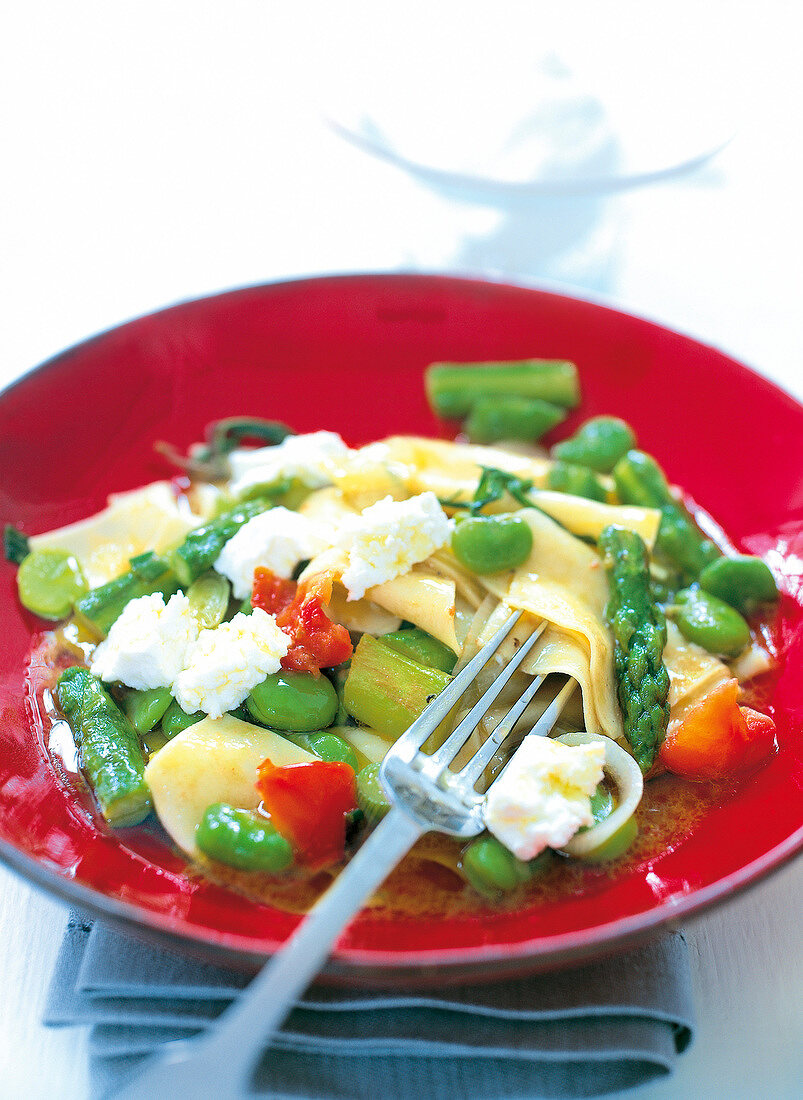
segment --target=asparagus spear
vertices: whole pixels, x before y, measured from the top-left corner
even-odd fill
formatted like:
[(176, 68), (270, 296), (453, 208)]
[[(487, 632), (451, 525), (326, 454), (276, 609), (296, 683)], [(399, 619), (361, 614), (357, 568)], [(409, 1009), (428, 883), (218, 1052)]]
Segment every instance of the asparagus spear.
[(573, 363), (563, 360), (526, 359), (517, 361), (470, 363), (434, 363), (427, 369), (425, 383), (429, 402), (436, 413), (443, 418), (459, 418), (466, 415), (478, 399), (490, 397), (515, 397), (535, 398), (565, 407), (575, 407), (580, 399), (577, 371)]
[(97, 633), (106, 634), (129, 601), (142, 596), (160, 592), (167, 598), (179, 589), (179, 580), (169, 567), (166, 559), (152, 552), (131, 559), (129, 572), (89, 592), (75, 603), (76, 616)]
[(270, 503), (263, 498), (256, 498), (239, 505), (212, 521), (190, 532), (180, 547), (170, 553), (169, 562), (182, 585), (186, 586), (211, 567), (227, 541), (247, 522), (270, 507)]
[(60, 677), (56, 691), (59, 705), (73, 732), (80, 754), (80, 764), (96, 795), (102, 814), (112, 826), (126, 826), (138, 824), (147, 816), (151, 806), (150, 793), (144, 778), (144, 757), (133, 727), (111, 698), (98, 678), (82, 667), (75, 666), (65, 670)]
[(657, 462), (650, 456), (638, 450), (631, 450), (614, 466), (613, 475), (618, 495), (622, 503), (660, 509), (662, 517), (655, 546), (656, 552), (679, 569), (687, 581), (695, 580), (705, 566), (721, 556), (717, 547), (699, 531), (692, 518), (681, 502), (672, 495), (666, 477)]
[(473, 405), (464, 426), (470, 440), (476, 443), (487, 444), (502, 440), (534, 441), (538, 439), (566, 417), (565, 409), (558, 405), (538, 398), (490, 396), (478, 398)]
[(598, 543), (608, 573), (610, 596), (606, 609), (606, 618), (614, 637), (614, 659), (618, 685), (618, 696), (623, 716), (624, 731), (642, 772), (647, 773), (652, 766), (666, 731), (669, 718), (668, 692), (669, 680), (662, 658), (666, 637), (666, 622), (663, 613), (652, 598), (646, 548), (638, 533), (610, 524), (602, 532)]

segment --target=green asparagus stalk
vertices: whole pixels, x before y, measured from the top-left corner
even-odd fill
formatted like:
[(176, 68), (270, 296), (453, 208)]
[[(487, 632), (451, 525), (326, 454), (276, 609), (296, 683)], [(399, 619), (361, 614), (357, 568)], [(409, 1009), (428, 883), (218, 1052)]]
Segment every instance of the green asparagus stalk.
[(614, 467), (613, 474), (616, 490), (622, 503), (660, 509), (662, 516), (655, 547), (657, 553), (679, 569), (688, 582), (696, 579), (704, 567), (721, 556), (719, 549), (699, 531), (692, 518), (681, 502), (672, 494), (663, 471), (652, 457), (638, 450), (630, 450)]
[(149, 552), (131, 560), (131, 571), (89, 592), (75, 602), (75, 612), (78, 619), (97, 633), (105, 635), (128, 603), (135, 598), (159, 592), (166, 598), (178, 591), (179, 581), (163, 557)]
[(247, 522), (270, 507), (270, 503), (264, 498), (256, 498), (241, 504), (214, 520), (190, 532), (180, 547), (170, 553), (169, 562), (181, 585), (187, 586), (213, 565), (227, 541)]
[(74, 666), (64, 671), (59, 679), (56, 691), (59, 707), (70, 725), (79, 750), (81, 767), (92, 787), (104, 817), (111, 825), (120, 827), (138, 824), (147, 816), (151, 806), (150, 793), (144, 778), (145, 763), (140, 745), (132, 725), (111, 698), (98, 678), (82, 667)]
[(381, 785), (378, 776), (380, 763), (370, 763), (356, 773), (356, 782), (357, 802), (367, 821), (371, 825), (375, 824), (387, 814), (391, 807), (388, 797)]
[(468, 363), (434, 363), (427, 369), (425, 383), (428, 399), (436, 414), (445, 418), (459, 418), (468, 414), (476, 401), (481, 398), (506, 397), (535, 398), (565, 407), (574, 407), (579, 403), (580, 397), (577, 370), (573, 363), (563, 360), (524, 359), (516, 361)]
[(561, 406), (538, 398), (490, 396), (478, 398), (473, 405), (465, 422), (464, 428), (470, 440), (475, 443), (488, 444), (503, 440), (535, 441), (566, 418), (566, 411)]
[(669, 718), (668, 692), (669, 680), (662, 658), (666, 637), (666, 622), (662, 611), (652, 600), (646, 547), (638, 534), (611, 524), (603, 530), (598, 543), (608, 575), (610, 595), (606, 610), (606, 619), (614, 637), (614, 660), (625, 735), (642, 772), (647, 773), (652, 766), (666, 731)]

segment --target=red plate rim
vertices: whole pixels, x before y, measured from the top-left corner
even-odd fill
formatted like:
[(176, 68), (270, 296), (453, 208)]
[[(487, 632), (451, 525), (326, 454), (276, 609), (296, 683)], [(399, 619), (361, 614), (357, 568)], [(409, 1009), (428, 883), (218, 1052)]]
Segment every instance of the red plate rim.
[[(803, 848), (803, 825), (769, 851), (730, 874), (685, 896), (672, 896), (656, 904), (652, 909), (577, 931), (519, 941), (514, 945), (481, 945), (468, 948), (405, 950), (403, 954), (373, 949), (339, 948), (326, 974), (333, 980), (355, 981), (381, 979), (382, 973), (395, 972), (394, 981), (402, 980), (405, 971), (413, 982), (421, 978), (420, 970), (438, 969), (437, 980), (498, 979), (508, 969), (516, 973), (577, 961), (624, 947), (661, 925), (690, 916), (734, 896), (798, 854)], [(281, 941), (201, 928), (118, 899), (55, 872), (0, 837), (0, 859), (37, 886), (116, 923), (178, 947), (212, 949), (223, 961), (252, 968), (281, 945)], [(243, 294), (290, 286), (302, 290), (334, 283), (375, 283), (414, 282), (420, 285), (507, 288), (588, 305), (626, 321), (639, 321), (662, 333), (679, 336), (703, 349), (712, 347), (649, 318), (623, 310), (600, 296), (569, 293), (557, 286), (455, 276), (363, 273), (283, 280), (183, 301), (135, 319), (127, 325), (194, 304), (201, 305)], [(20, 377), (0, 393), (0, 400), (30, 379), (124, 326), (114, 326), (104, 332), (76, 344)], [(735, 360), (730, 362), (753, 381), (774, 391), (781, 400), (800, 406), (791, 395)], [(493, 974), (481, 973), (488, 963), (496, 964)], [(712, 348), (718, 355), (730, 358), (726, 352)]]

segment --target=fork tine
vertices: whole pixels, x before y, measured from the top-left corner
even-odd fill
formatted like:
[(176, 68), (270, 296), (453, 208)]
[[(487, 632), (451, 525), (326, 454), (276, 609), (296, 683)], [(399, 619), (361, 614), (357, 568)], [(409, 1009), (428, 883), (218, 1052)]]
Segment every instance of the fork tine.
[(433, 777), (439, 774), (442, 769), (448, 765), (476, 727), (490, 705), (502, 690), (529, 653), (547, 626), (545, 622), (540, 624), (522, 644), (465, 717), (439, 748), (429, 756), (424, 757), (421, 767), (422, 772)]
[(521, 716), (544, 682), (546, 677), (542, 675), (533, 680), (524, 693), (501, 720), (487, 739), (461, 770), (455, 773), (455, 778), (473, 787), (495, 754), (510, 734)]
[(453, 706), (471, 684), (480, 670), (502, 644), (521, 617), (522, 611), (515, 611), (467, 665), (452, 680), (396, 742), (394, 746), (394, 754), (410, 763), (420, 747), (449, 713)]
[(548, 707), (527, 736), (547, 736), (553, 728), (563, 709), (578, 685), (578, 681), (570, 677), (559, 693)]
[[(469, 787), (473, 787), (487, 765), (512, 731), (517, 721), (546, 678), (542, 676), (532, 682), (521, 697), (504, 717), (478, 751), (454, 777), (456, 781), (465, 782)], [(548, 736), (577, 686), (577, 680), (569, 679), (526, 736)], [(496, 779), (505, 771), (504, 767)]]
[[(560, 691), (525, 737), (539, 736), (544, 737), (548, 736), (554, 727), (561, 713), (577, 686), (577, 681), (570, 677)], [(494, 780), (495, 783), (502, 776), (509, 765), (510, 759)], [(475, 758), (471, 759), (463, 770), (463, 772), (472, 767)], [(519, 704), (515, 704), (511, 711), (515, 710)], [(500, 724), (505, 723), (509, 715)], [(480, 752), (486, 747), (483, 745)]]

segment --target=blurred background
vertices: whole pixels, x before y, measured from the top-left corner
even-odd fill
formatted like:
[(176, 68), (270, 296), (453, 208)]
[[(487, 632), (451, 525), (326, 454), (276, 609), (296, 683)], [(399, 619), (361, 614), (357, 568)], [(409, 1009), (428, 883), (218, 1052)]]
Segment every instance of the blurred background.
[(7, 8), (0, 37), (0, 303), (0, 373), (5, 380), (89, 334), (176, 300), (239, 285), (321, 272), (410, 269), (484, 274), (520, 281), (551, 281), (602, 294), (727, 348), (780, 381), (803, 350), (803, 334), (794, 323), (803, 231), (799, 199), (803, 94), (795, 3), (562, 4), (417, 2), (280, 5), (255, 0), (33, 3)]

